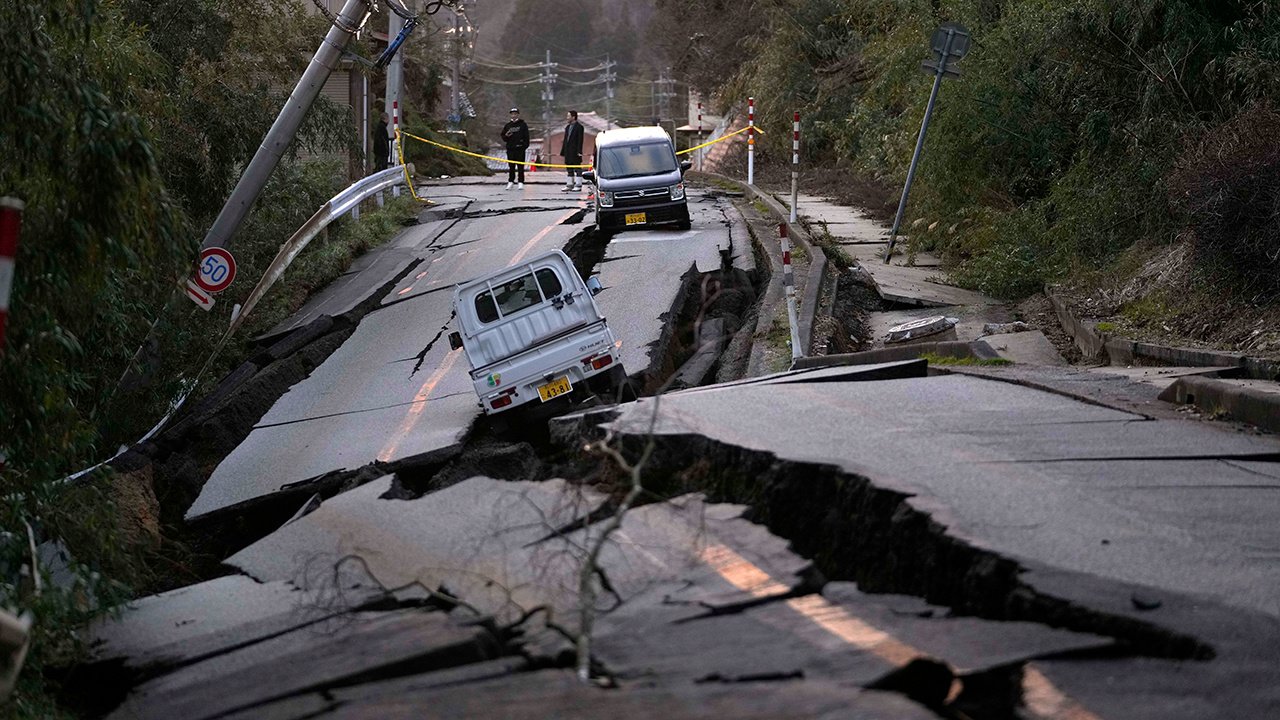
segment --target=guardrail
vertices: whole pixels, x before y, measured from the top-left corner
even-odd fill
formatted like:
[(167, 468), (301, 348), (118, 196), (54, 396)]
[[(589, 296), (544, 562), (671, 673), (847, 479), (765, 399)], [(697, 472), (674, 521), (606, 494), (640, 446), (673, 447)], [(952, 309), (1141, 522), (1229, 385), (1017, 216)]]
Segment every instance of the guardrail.
[[(397, 185), (407, 184), (405, 167), (395, 166), (366, 177), (354, 183), (328, 201), (284, 243), (258, 283), (233, 317), (226, 336), (233, 334), (265, 294), (278, 280), (297, 255), (322, 231), (330, 224), (358, 206), (362, 202), (377, 193)], [(409, 165), (409, 174), (413, 174), (413, 168)]]
[[(360, 203), (378, 193), (396, 185), (407, 185), (414, 170), (412, 165), (404, 166), (398, 165), (360, 179), (330, 199), (284, 243), (244, 303), (235, 310), (229, 326), (211, 352), (205, 364), (193, 379), (186, 384), (186, 389), (171, 405), (168, 411), (155, 426), (130, 447), (136, 446), (150, 439), (162, 430), (178, 412), (194, 389), (199, 386), (199, 381), (230, 338), (240, 327), (251, 311), (271, 287), (276, 283), (293, 260), (316, 236), (330, 224), (357, 207)], [(122, 450), (107, 460), (63, 478), (63, 482), (74, 482), (114, 460), (126, 450)]]

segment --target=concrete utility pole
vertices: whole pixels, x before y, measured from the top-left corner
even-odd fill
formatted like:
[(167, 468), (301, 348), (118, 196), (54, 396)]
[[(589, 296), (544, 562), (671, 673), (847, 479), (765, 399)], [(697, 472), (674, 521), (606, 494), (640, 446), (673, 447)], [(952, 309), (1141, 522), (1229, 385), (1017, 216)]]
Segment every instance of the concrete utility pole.
[(544, 158), (548, 157), (549, 147), (545, 147), (550, 142), (551, 128), (551, 111), (554, 98), (554, 85), (559, 76), (551, 71), (557, 66), (552, 62), (549, 48), (545, 54), (546, 61), (539, 65), (541, 72), (540, 82), (542, 83), (543, 117), (544, 133), (542, 153)]
[[(701, 145), (703, 141), (702, 112), (702, 103), (699, 99), (697, 103), (697, 144)], [(703, 171), (703, 160), (704, 150), (701, 149), (696, 151), (697, 167), (699, 171)]]
[(462, 29), (461, 18), (464, 4), (463, 0), (457, 0), (454, 10), (453, 28), (454, 28), (452, 65), (451, 72), (451, 99), (450, 114), (448, 119), (451, 129), (457, 129), (461, 119), (460, 102), (460, 71), (462, 51)]
[[(660, 72), (658, 81), (659, 89), (658, 94), (660, 119), (672, 118), (670, 106), (670, 102), (676, 95), (674, 88), (674, 80), (671, 76), (671, 68), (669, 67)], [(671, 134), (674, 136), (674, 126)]]
[[(387, 89), (385, 101), (387, 114), (392, 120), (393, 135), (391, 147), (391, 165), (398, 165), (400, 156), (400, 140), (398, 134), (400, 121), (403, 69), (403, 52), (397, 52), (387, 66), (386, 79)], [(405, 20), (394, 12), (388, 12), (388, 43), (393, 42), (404, 27)], [(400, 197), (400, 186), (392, 187), (393, 197)]]
[(610, 60), (610, 56), (606, 54), (606, 58), (603, 78), (606, 87), (605, 106), (605, 115), (606, 129), (608, 129), (612, 114), (611, 109), (614, 92), (612, 83), (617, 79), (617, 75), (612, 72), (612, 68), (618, 64)]
[(365, 0), (346, 0), (337, 18), (337, 23), (330, 28), (289, 98), (206, 235), (201, 247), (227, 247), (268, 180), (332, 71), (336, 68), (355, 30), (363, 26), (370, 13)]

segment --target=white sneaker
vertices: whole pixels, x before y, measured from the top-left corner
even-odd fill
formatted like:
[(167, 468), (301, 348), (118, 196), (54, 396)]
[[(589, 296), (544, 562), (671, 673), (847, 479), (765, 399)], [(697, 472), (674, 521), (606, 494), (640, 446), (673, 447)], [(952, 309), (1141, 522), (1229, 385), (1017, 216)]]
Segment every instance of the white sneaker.
[(512, 182), (509, 182), (506, 184), (506, 188), (507, 190), (512, 189), (514, 184)]
[(583, 186), (580, 184), (574, 186), (574, 191), (581, 191)]
[(518, 184), (518, 189), (522, 189), (524, 188), (524, 184), (525, 183), (521, 182), (519, 183)]
[(575, 189), (575, 187), (571, 185), (562, 188), (561, 192), (573, 192)]

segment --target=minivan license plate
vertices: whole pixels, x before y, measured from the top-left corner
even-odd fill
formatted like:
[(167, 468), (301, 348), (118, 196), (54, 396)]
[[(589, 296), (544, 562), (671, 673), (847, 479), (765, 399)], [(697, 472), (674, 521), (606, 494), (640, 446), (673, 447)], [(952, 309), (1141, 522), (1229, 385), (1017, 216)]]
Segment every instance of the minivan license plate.
[(538, 387), (538, 391), (541, 401), (545, 402), (562, 395), (569, 393), (573, 389), (568, 376), (562, 376), (549, 383)]
[(630, 225), (645, 224), (647, 220), (646, 213), (643, 212), (639, 213), (630, 213), (625, 215), (625, 224)]

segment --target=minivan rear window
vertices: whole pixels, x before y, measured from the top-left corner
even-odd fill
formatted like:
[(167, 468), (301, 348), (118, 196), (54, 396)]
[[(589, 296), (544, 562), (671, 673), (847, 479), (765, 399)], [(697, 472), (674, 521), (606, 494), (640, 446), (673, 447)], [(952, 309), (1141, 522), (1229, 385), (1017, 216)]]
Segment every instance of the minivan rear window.
[(533, 306), (548, 298), (558, 295), (562, 292), (563, 287), (556, 273), (551, 268), (540, 268), (535, 274), (530, 273), (496, 287), (492, 291), (486, 290), (476, 296), (474, 304), (478, 320), (482, 323), (490, 323)]
[(599, 177), (606, 179), (616, 179), (668, 173), (678, 169), (674, 155), (669, 143), (661, 142), (610, 146), (600, 149), (597, 160)]

